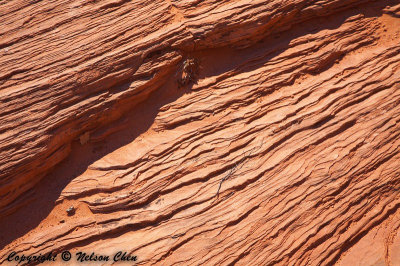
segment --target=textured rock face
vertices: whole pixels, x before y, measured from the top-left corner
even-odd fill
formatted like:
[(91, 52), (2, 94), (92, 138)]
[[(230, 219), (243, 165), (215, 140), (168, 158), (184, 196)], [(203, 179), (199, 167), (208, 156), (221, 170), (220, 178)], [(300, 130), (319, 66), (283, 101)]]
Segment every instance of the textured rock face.
[[(0, 4), (0, 259), (3, 263), (12, 251), (28, 255), (69, 250), (74, 254), (79, 251), (113, 254), (121, 250), (137, 256), (139, 264), (161, 264), (320, 265), (400, 265), (400, 18), (400, 1), (337, 0), (207, 1), (166, 0), (140, 1), (33, 1), (11, 0)], [(181, 87), (180, 79), (188, 74), (184, 64), (194, 58), (196, 75)]]

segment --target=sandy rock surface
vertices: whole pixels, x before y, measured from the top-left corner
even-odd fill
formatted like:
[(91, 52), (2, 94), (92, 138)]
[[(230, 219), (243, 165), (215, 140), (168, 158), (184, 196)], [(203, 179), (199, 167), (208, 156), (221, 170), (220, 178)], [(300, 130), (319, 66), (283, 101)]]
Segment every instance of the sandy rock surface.
[(207, 0), (203, 1), (171, 0), (76, 0), (42, 1), (8, 0), (0, 3), (0, 262), (5, 262), (12, 251), (26, 255), (83, 251), (111, 255), (122, 250), (137, 258), (136, 264), (189, 265), (400, 265), (400, 1), (394, 0), (253, 0)]

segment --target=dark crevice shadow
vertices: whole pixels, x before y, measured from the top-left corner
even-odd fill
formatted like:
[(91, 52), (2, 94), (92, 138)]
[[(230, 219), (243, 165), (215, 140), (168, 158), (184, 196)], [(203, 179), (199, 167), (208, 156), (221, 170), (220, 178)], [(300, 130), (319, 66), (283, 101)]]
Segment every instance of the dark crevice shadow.
[[(290, 47), (290, 41), (309, 34), (316, 34), (324, 30), (331, 30), (338, 29), (346, 21), (350, 18), (360, 14), (367, 18), (375, 18), (384, 15), (383, 9), (395, 1), (391, 0), (380, 1), (368, 3), (368, 5), (354, 6), (347, 9), (338, 11), (326, 16), (317, 16), (292, 26), (287, 30), (268, 35), (264, 38), (258, 41), (251, 46), (243, 49), (237, 49), (234, 47), (227, 47), (206, 49), (195, 52), (196, 57), (200, 59), (202, 67), (201, 68), (200, 78), (212, 76), (217, 76), (232, 71), (243, 73), (253, 71), (283, 52)], [(334, 59), (323, 66), (326, 70), (333, 64), (336, 59), (340, 59), (343, 55), (337, 54)], [(321, 71), (316, 69), (314, 74)], [(209, 66), (206, 69), (203, 65)]]
[[(108, 124), (104, 128), (117, 131), (101, 140), (82, 145), (77, 140), (72, 144), (71, 153), (31, 190), (25, 193), (30, 193), (25, 205), (0, 221), (0, 249), (37, 227), (49, 214), (56, 205), (56, 201), (65, 187), (75, 178), (82, 174), (91, 164), (108, 154), (130, 143), (151, 127), (161, 107), (173, 102), (186, 93), (190, 92), (191, 86), (179, 89), (174, 76), (167, 83), (149, 95), (147, 99), (138, 104), (118, 121)], [(252, 46), (241, 50), (230, 47), (203, 50), (194, 52), (191, 56), (200, 59), (201, 68), (199, 78), (217, 76), (230, 71), (248, 72), (258, 68), (289, 47), (291, 40), (309, 34), (314, 34), (323, 30), (339, 28), (348, 18), (362, 13), (365, 17), (377, 17), (382, 15), (382, 9), (393, 1), (388, 0), (371, 3), (368, 7), (354, 7), (347, 10), (342, 10), (338, 13), (323, 17), (318, 17), (293, 26), (289, 30), (268, 36)]]
[(186, 93), (190, 93), (190, 86), (179, 89), (173, 75), (169, 81), (155, 91), (151, 93), (147, 99), (142, 102), (137, 104), (132, 110), (124, 114), (122, 118), (99, 129), (98, 131), (104, 131), (105, 138), (101, 139), (100, 138), (83, 145), (80, 144), (79, 140), (75, 140), (71, 145), (71, 152), (64, 160), (57, 165), (33, 188), (25, 193), (18, 200), (23, 200), (23, 205), (15, 212), (6, 217), (0, 221), (0, 250), (13, 241), (26, 234), (31, 230), (37, 227), (49, 214), (57, 204), (56, 202), (59, 198), (64, 188), (74, 179), (84, 173), (91, 164), (108, 154), (132, 142), (139, 136), (150, 128), (154, 121), (161, 107), (169, 103), (174, 101)]

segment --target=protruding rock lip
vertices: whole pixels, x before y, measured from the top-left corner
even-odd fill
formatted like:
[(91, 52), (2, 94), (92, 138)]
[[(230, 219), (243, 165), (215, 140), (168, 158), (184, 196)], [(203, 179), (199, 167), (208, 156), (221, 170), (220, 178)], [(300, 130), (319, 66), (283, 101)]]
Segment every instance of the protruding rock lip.
[[(53, 209), (49, 208), (41, 223), (47, 229), (34, 228), (0, 252), (0, 260), (10, 248), (32, 252), (52, 249), (55, 238), (59, 249), (79, 246), (105, 248), (107, 241), (123, 242), (140, 239), (139, 244), (130, 249), (143, 251), (142, 260), (148, 262), (194, 260), (208, 262), (259, 262), (272, 261), (276, 263), (313, 261), (317, 264), (337, 262), (340, 256), (373, 228), (397, 213), (399, 205), (396, 195), (399, 153), (397, 100), (399, 49), (383, 18), (355, 11), (333, 26), (320, 19), (322, 26), (289, 38), (269, 38), (267, 42), (256, 42), (275, 32), (270, 27), (290, 27), (290, 21), (298, 23), (334, 12), (368, 1), (329, 1), (299, 8), (304, 1), (296, 0), (275, 8), (260, 6), (263, 2), (239, 4), (234, 3), (231, 11), (222, 11), (217, 23), (204, 15), (182, 15), (177, 24), (167, 25), (162, 32), (153, 31), (142, 40), (131, 39), (138, 47), (120, 41), (115, 51), (101, 56), (100, 75), (92, 65), (51, 81), (62, 101), (56, 101), (43, 123), (50, 123), (45, 141), (33, 143), (42, 153), (25, 152), (33, 158), (38, 171), (31, 165), (21, 168), (19, 164), (8, 168), (24, 175), (19, 181), (6, 176), (4, 184), (13, 188), (4, 198), (9, 200), (26, 190), (54, 165), (59, 162), (72, 151), (92, 152), (93, 143), (100, 141), (111, 132), (122, 131), (113, 122), (139, 106), (151, 105), (154, 113), (143, 135), (135, 132), (128, 142), (84, 164), (88, 167), (70, 175)], [(211, 67), (220, 57), (208, 61), (199, 55), (218, 50), (226, 54), (224, 44), (244, 48), (234, 52), (232, 57), (240, 57), (242, 61), (214, 71), (214, 75), (200, 75), (186, 79), (185, 88), (177, 89), (179, 77), (174, 73), (195, 73), (195, 69), (178, 70), (190, 58), (201, 58), (200, 65)], [(7, 116), (20, 102), (19, 96), (29, 92), (41, 101), (57, 99), (34, 94), (51, 87), (46, 86), (31, 90), (0, 94), (10, 101)], [(394, 18), (397, 9), (389, 8), (385, 12)], [(10, 73), (13, 78), (25, 75), (23, 71)], [(174, 93), (164, 92), (172, 83), (175, 89)], [(116, 12), (120, 6), (111, 4), (108, 8)], [(227, 249), (232, 255), (219, 258)], [(41, 128), (28, 133), (38, 136)], [(77, 80), (69, 83), (68, 78), (77, 76)], [(272, 18), (259, 25), (268, 15)], [(71, 142), (80, 149), (70, 148)], [(154, 44), (160, 39), (164, 45)], [(131, 2), (120, 2), (125, 7)]]

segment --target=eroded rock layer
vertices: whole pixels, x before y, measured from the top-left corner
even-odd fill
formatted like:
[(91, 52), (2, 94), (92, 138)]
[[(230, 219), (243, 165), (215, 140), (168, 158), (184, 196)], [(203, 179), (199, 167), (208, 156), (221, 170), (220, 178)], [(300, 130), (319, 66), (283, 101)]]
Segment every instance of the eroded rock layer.
[[(0, 4), (0, 178), (0, 261), (4, 262), (11, 251), (27, 254), (83, 250), (109, 254), (122, 250), (138, 256), (138, 264), (275, 265), (338, 265), (400, 264), (400, 106), (400, 1), (339, 0), (251, 1), (160, 1), (31, 1), (13, 0)], [(186, 60), (194, 58), (198, 69), (195, 81), (179, 85)], [(70, 217), (66, 211), (71, 205), (77, 210)]]

